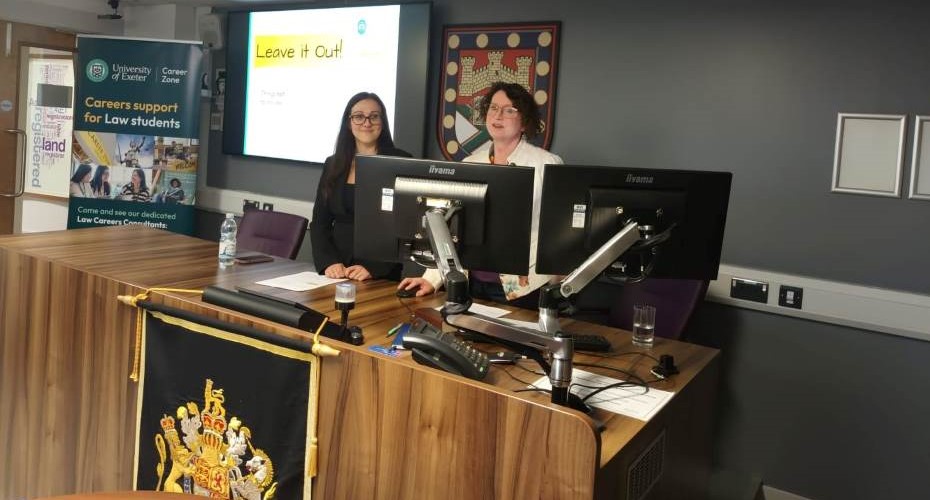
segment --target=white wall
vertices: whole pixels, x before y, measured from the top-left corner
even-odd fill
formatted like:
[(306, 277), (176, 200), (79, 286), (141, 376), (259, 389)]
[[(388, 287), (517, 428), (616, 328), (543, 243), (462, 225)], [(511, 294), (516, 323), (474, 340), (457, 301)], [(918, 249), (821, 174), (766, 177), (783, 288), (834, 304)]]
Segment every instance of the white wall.
[(99, 20), (96, 15), (110, 12), (104, 0), (3, 0), (3, 8), (0, 16), (1, 20), (55, 28), (74, 33), (106, 34), (114, 35), (123, 34), (123, 20)]

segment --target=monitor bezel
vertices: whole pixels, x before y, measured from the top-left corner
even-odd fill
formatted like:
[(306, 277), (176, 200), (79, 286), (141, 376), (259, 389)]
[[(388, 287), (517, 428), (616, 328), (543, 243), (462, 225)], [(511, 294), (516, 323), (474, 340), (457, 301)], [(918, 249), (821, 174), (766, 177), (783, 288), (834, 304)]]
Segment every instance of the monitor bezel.
[[(678, 207), (683, 217), (672, 230), (670, 240), (660, 245), (658, 259), (649, 276), (657, 278), (699, 279), (708, 280), (716, 279), (720, 261), (732, 176), (729, 172), (577, 165), (547, 165), (543, 181), (536, 271), (542, 274), (566, 275), (584, 261), (603, 241), (587, 241), (591, 210), (589, 193), (593, 189), (615, 190), (619, 192), (626, 190), (640, 195), (645, 192), (683, 193), (683, 207)], [(579, 204), (584, 205), (584, 225), (579, 227)]]

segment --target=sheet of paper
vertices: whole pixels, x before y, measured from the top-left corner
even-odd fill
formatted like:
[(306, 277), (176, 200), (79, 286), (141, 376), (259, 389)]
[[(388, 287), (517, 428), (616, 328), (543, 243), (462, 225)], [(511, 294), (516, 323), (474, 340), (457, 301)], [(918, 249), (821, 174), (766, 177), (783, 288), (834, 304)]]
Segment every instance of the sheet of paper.
[[(588, 405), (648, 422), (676, 393), (652, 388), (647, 388), (640, 386), (614, 388), (600, 392), (586, 401)], [(579, 387), (573, 384), (580, 384), (593, 387), (601, 387), (620, 382), (621, 380), (576, 369), (572, 373), (572, 383), (571, 392), (583, 398), (595, 390), (584, 387)], [(549, 390), (551, 386), (548, 377), (542, 377), (532, 384), (538, 388)]]
[(302, 272), (294, 274), (282, 276), (257, 282), (256, 284), (285, 289), (293, 291), (307, 291), (343, 281), (346, 279), (337, 279), (329, 278), (314, 272)]
[[(511, 311), (505, 309), (488, 306), (476, 303), (473, 303), (470, 307), (468, 311), (472, 313), (494, 318), (498, 318), (511, 313)], [(435, 310), (441, 310), (443, 306), (436, 306)]]

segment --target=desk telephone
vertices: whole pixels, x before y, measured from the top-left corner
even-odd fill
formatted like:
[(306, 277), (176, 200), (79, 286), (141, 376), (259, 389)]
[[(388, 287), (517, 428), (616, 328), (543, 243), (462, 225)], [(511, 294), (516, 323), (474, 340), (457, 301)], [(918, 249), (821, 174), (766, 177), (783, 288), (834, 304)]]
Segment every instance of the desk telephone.
[(425, 321), (418, 318), (413, 321), (408, 331), (404, 333), (403, 342), (404, 348), (411, 350), (413, 359), (419, 363), (480, 381), (487, 375), (490, 363), (487, 355), (471, 346), (470, 343), (458, 340), (453, 333), (442, 332)]

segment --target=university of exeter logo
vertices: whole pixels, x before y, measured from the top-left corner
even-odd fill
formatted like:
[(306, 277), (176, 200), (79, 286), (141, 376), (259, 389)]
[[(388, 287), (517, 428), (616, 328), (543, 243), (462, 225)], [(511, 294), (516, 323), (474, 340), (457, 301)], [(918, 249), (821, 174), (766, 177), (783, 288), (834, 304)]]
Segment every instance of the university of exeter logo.
[(88, 62), (86, 66), (86, 77), (93, 82), (98, 83), (104, 81), (108, 76), (108, 65), (105, 60), (99, 59), (94, 59)]
[(437, 135), (441, 150), (447, 159), (460, 161), (491, 139), (478, 117), (477, 108), (492, 84), (501, 81), (520, 84), (530, 92), (539, 106), (544, 129), (532, 142), (547, 149), (552, 139), (558, 46), (559, 22), (546, 22), (509, 25), (447, 26), (444, 31), (443, 81), (439, 111)]

